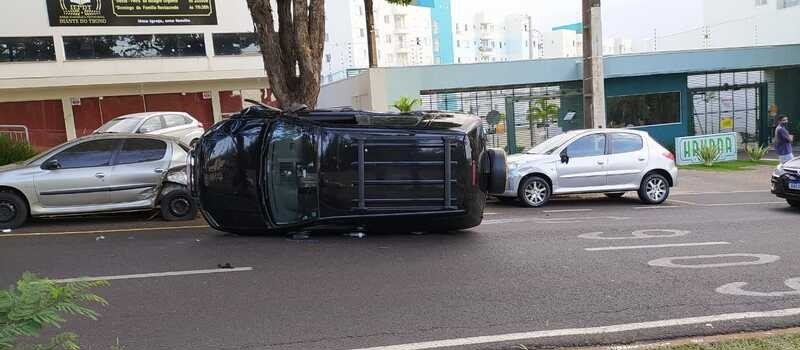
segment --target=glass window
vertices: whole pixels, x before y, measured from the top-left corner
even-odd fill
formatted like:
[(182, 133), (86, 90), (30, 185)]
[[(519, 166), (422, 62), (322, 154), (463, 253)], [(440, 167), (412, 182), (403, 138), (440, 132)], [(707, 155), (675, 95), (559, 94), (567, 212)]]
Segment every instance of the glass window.
[(129, 164), (154, 161), (163, 159), (166, 152), (167, 145), (164, 141), (149, 139), (127, 139), (116, 159), (116, 164)]
[(155, 116), (147, 119), (142, 125), (139, 129), (138, 133), (147, 133), (159, 130), (164, 128), (163, 119), (159, 116)]
[(571, 144), (567, 148), (567, 156), (574, 158), (600, 156), (605, 154), (606, 138), (604, 134), (593, 134), (591, 135), (583, 136)]
[(63, 38), (67, 60), (96, 59), (123, 58), (177, 57), (206, 56), (203, 34), (158, 34), (156, 35), (119, 35), (97, 36), (67, 36)]
[(214, 44), (214, 53), (219, 56), (232, 55), (256, 55), (260, 54), (260, 47), (255, 33), (217, 33), (212, 36)]
[(167, 128), (179, 126), (188, 124), (187, 120), (184, 116), (180, 115), (176, 115), (172, 114), (174, 115), (165, 115), (164, 118), (165, 127)]
[(47, 61), (55, 61), (55, 51), (52, 37), (0, 37), (0, 62), (24, 62)]
[(611, 153), (616, 154), (640, 151), (643, 147), (643, 142), (642, 138), (638, 135), (627, 133), (615, 133), (611, 135)]
[(109, 121), (96, 130), (96, 132), (101, 133), (130, 133), (135, 132), (135, 127), (139, 124), (140, 120), (136, 118), (131, 118), (119, 117), (121, 118), (116, 118)]
[(288, 224), (300, 222), (317, 217), (317, 177), (316, 154), (313, 129), (287, 123), (277, 123), (273, 129), (270, 138), (268, 162), (269, 188), (270, 211), (273, 219), (277, 224)]
[(780, 9), (797, 6), (800, 5), (800, 0), (778, 0), (778, 8)]
[(95, 140), (81, 143), (71, 147), (59, 153), (51, 158), (57, 160), (63, 169), (93, 167), (105, 166), (109, 165), (111, 157), (118, 145), (118, 140)]
[(755, 0), (755, 5), (758, 6), (766, 5), (767, 4), (767, 0)]
[(676, 123), (680, 122), (680, 93), (677, 92), (611, 97), (607, 98), (607, 112), (608, 126), (611, 128), (632, 127), (672, 123)]

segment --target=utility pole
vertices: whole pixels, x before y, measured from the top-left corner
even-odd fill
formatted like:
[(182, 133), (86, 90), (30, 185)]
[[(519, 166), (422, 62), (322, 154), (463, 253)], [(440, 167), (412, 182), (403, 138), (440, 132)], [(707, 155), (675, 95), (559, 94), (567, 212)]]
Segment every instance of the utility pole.
[(602, 31), (601, 0), (582, 0), (583, 8), (583, 76), (584, 114), (584, 128), (606, 128), (606, 113), (604, 84)]

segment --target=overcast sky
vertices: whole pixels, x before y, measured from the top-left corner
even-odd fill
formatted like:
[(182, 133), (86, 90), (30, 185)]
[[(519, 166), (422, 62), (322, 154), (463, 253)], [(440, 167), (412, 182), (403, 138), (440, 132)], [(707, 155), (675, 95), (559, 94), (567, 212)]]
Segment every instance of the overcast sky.
[[(675, 33), (703, 26), (703, 0), (670, 0), (666, 1), (648, 0), (603, 0), (603, 29), (605, 38), (624, 37), (635, 39), (640, 39), (653, 36), (653, 29), (657, 30), (658, 36)], [(493, 9), (504, 12), (525, 12), (532, 15), (537, 29), (546, 31), (555, 26), (573, 23), (580, 21), (581, 0), (452, 0), (452, 5), (455, 11)]]

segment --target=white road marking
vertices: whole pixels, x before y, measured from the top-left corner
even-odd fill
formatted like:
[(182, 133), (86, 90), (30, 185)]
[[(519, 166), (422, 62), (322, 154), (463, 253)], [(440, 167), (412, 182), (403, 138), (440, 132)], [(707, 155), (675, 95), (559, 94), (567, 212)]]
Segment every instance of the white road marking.
[(728, 203), (706, 204), (700, 204), (701, 206), (712, 207), (733, 206), (739, 206), (758, 205), (779, 204), (783, 204), (786, 202), (782, 201), (771, 201), (769, 202), (760, 202), (738, 203)]
[(499, 214), (494, 212), (490, 212), (488, 213), (484, 213), (484, 215), (497, 215)]
[(607, 251), (622, 250), (645, 249), (658, 248), (681, 247), (701, 246), (722, 245), (728, 245), (732, 243), (728, 242), (700, 242), (698, 243), (683, 243), (669, 244), (649, 245), (627, 246), (600, 247), (594, 248), (586, 248), (585, 251)]
[(562, 210), (545, 210), (542, 212), (547, 213), (559, 213), (578, 212), (586, 212), (594, 210), (592, 209), (564, 209)]
[[(661, 229), (648, 229), (646, 230), (637, 230), (632, 232), (630, 236), (621, 236), (605, 237), (603, 232), (594, 232), (582, 234), (577, 237), (585, 239), (608, 240), (622, 240), (639, 239), (662, 238), (670, 238), (688, 235), (690, 231), (683, 230)], [(663, 234), (653, 235), (652, 232), (665, 232), (668, 234)]]
[(681, 204), (692, 205), (694, 206), (699, 205), (698, 203), (694, 202), (678, 200), (673, 199), (669, 199), (668, 202), (672, 202)]
[(791, 278), (784, 281), (785, 285), (794, 290), (790, 291), (766, 292), (757, 292), (744, 290), (744, 287), (749, 284), (745, 282), (735, 282), (724, 285), (716, 289), (716, 292), (723, 294), (732, 295), (763, 297), (775, 297), (796, 296), (800, 295), (800, 278)]
[[(721, 267), (740, 266), (758, 265), (771, 263), (779, 260), (781, 258), (775, 255), (759, 254), (741, 253), (737, 254), (701, 255), (695, 256), (669, 257), (652, 260), (647, 264), (651, 266), (677, 268), (689, 268), (693, 269)], [(679, 260), (691, 260), (702, 259), (727, 258), (740, 257), (755, 258), (755, 261), (749, 261), (726, 263), (701, 264), (693, 265), (677, 264), (672, 261)]]
[(658, 206), (640, 206), (634, 207), (632, 208), (638, 210), (647, 209), (665, 209), (676, 208), (680, 208), (683, 206), (678, 206), (660, 205)]
[(181, 230), (192, 229), (210, 228), (208, 225), (197, 225), (195, 226), (170, 226), (146, 228), (115, 229), (105, 230), (76, 231), (56, 232), (27, 233), (9, 234), (0, 235), (0, 238), (26, 237), (37, 236), (48, 236), (71, 235), (89, 234), (112, 233), (138, 232), (147, 231)]
[(778, 310), (734, 313), (654, 321), (635, 323), (621, 324), (606, 326), (525, 332), (451, 339), (364, 348), (353, 350), (422, 350), (449, 347), (461, 347), (465, 346), (506, 342), (532, 340), (534, 339), (573, 336), (597, 335), (642, 330), (695, 325), (729, 321), (772, 318), (781, 318), (800, 315), (800, 308), (792, 308)]
[(684, 195), (697, 195), (720, 194), (725, 194), (758, 193), (770, 193), (769, 191), (761, 190), (743, 190), (741, 191), (720, 191), (698, 192), (694, 192), (690, 191), (686, 192), (675, 192), (671, 193), (672, 196), (679, 195), (677, 196)]
[(580, 217), (558, 218), (516, 218), (500, 219), (484, 220), (481, 225), (490, 225), (512, 223), (518, 223), (533, 222), (557, 224), (564, 223), (572, 223), (583, 222), (591, 220), (604, 220), (621, 221), (631, 219), (628, 217), (605, 216), (601, 217)]
[(251, 271), (253, 267), (242, 267), (238, 268), (196, 270), (153, 273), (122, 275), (91, 277), (70, 278), (53, 280), (56, 282), (61, 283), (84, 281), (111, 280), (137, 279), (162, 277), (179, 276), (210, 274), (234, 272)]

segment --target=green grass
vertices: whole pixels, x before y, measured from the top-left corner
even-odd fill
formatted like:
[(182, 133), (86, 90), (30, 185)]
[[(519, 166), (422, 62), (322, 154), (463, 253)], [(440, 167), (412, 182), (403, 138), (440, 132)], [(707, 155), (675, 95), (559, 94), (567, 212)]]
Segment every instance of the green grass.
[(740, 160), (735, 161), (718, 162), (709, 167), (702, 164), (696, 164), (679, 166), (679, 169), (709, 171), (735, 171), (750, 170), (758, 166), (770, 166), (774, 167), (778, 165), (778, 161), (772, 161), (762, 160), (758, 161)]
[(758, 338), (734, 340), (708, 344), (697, 344), (683, 345), (671, 347), (658, 347), (659, 350), (800, 350), (800, 335), (796, 334), (794, 335), (787, 335), (762, 338)]

